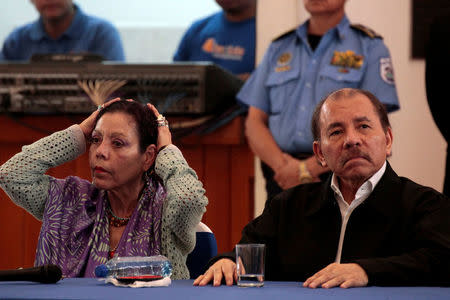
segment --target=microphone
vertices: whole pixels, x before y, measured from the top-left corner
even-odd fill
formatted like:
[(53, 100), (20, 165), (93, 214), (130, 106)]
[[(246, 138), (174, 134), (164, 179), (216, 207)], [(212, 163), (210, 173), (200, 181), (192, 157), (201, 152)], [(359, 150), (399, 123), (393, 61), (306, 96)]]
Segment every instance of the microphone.
[(30, 281), (42, 283), (55, 283), (60, 280), (62, 276), (62, 272), (60, 268), (56, 265), (45, 265), (37, 267), (11, 270), (0, 270), (0, 281)]

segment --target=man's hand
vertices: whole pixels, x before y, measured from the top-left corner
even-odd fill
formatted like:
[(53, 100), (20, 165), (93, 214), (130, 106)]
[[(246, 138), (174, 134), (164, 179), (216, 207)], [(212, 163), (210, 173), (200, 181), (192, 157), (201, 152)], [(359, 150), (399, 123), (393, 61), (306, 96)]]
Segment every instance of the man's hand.
[(286, 153), (283, 153), (283, 157), (286, 162), (281, 167), (274, 171), (274, 179), (280, 187), (284, 190), (300, 184), (299, 179), (299, 160), (294, 158), (290, 155)]
[(204, 274), (199, 276), (194, 282), (193, 285), (203, 286), (207, 284), (213, 279), (213, 286), (220, 286), (223, 277), (225, 277), (225, 281), (227, 286), (231, 286), (236, 280), (237, 282), (236, 263), (231, 260), (227, 258), (224, 258), (219, 260), (210, 267)]
[(332, 263), (309, 278), (305, 281), (303, 285), (304, 287), (315, 288), (319, 287), (326, 288), (330, 288), (338, 286), (342, 288), (359, 287), (366, 286), (368, 283), (368, 277), (365, 271), (362, 267), (355, 263), (351, 263), (343, 264)]

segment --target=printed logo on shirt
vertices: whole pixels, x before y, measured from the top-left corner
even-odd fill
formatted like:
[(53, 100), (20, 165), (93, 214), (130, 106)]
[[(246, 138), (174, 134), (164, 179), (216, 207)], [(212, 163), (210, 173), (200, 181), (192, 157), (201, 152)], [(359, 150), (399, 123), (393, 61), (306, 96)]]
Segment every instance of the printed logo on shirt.
[(277, 61), (277, 65), (275, 69), (275, 72), (282, 72), (287, 71), (291, 69), (291, 66), (289, 65), (292, 59), (292, 54), (289, 52), (284, 52), (278, 57)]
[(219, 45), (214, 38), (209, 38), (202, 44), (202, 50), (207, 53), (208, 53), (214, 57), (222, 59), (233, 60), (242, 60), (245, 53), (245, 49), (240, 46), (226, 45)]
[(395, 83), (394, 79), (394, 75), (392, 63), (390, 58), (388, 57), (384, 58), (380, 58), (380, 75), (383, 80), (384, 81), (389, 84), (393, 85)]
[(364, 56), (360, 55), (357, 55), (354, 51), (350, 50), (346, 50), (348, 51), (334, 51), (334, 53), (330, 63), (332, 65), (341, 67), (337, 70), (342, 73), (347, 73), (349, 72), (348, 68), (360, 69), (363, 64), (364, 60)]

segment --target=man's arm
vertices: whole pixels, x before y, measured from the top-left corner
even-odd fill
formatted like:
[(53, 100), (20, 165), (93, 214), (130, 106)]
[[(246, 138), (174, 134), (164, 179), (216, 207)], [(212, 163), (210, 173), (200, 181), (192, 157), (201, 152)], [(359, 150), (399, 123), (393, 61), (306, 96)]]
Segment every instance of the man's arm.
[(245, 132), (249, 145), (253, 152), (275, 172), (279, 169), (286, 163), (286, 159), (283, 155), (282, 151), (276, 143), (268, 127), (268, 115), (263, 111), (255, 107), (250, 106), (245, 124)]
[[(265, 267), (266, 271), (271, 268), (271, 265), (274, 264), (273, 260), (278, 254), (274, 252), (274, 245), (277, 235), (279, 209), (275, 199), (272, 201), (268, 201), (262, 214), (246, 225), (242, 232), (242, 236), (239, 244), (259, 243), (266, 245), (266, 252)], [(204, 274), (199, 276), (194, 282), (194, 285), (204, 286), (205, 285), (212, 281), (214, 286), (219, 286), (224, 278), (226, 285), (231, 285), (236, 281), (237, 277), (235, 259), (235, 252), (234, 251), (222, 254), (221, 254), (212, 259), (209, 264), (212, 264)]]
[[(257, 156), (273, 170), (275, 174), (274, 177), (279, 186), (285, 189), (292, 187), (299, 184), (299, 168), (300, 160), (282, 151), (276, 143), (268, 127), (268, 115), (263, 111), (255, 107), (250, 106), (245, 124), (247, 140), (254, 154)], [(311, 175), (315, 181), (319, 181), (318, 176), (329, 170), (324, 168), (318, 164), (314, 156), (312, 156), (305, 160), (306, 166)]]
[(388, 49), (381, 39), (376, 38), (371, 40), (370, 41), (370, 45), (366, 59), (367, 60), (367, 64), (363, 79), (359, 88), (370, 91), (372, 93), (384, 104), (388, 112), (394, 112), (400, 108), (395, 82), (393, 65), (391, 57)]

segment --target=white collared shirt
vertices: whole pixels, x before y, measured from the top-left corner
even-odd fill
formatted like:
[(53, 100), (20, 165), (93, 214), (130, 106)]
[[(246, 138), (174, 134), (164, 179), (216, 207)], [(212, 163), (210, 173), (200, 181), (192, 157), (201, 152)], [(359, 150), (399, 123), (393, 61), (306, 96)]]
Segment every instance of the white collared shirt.
[(357, 191), (355, 197), (350, 205), (345, 201), (339, 188), (338, 178), (333, 174), (331, 182), (331, 187), (334, 192), (335, 198), (339, 206), (342, 218), (342, 222), (339, 242), (335, 262), (340, 264), (344, 238), (347, 224), (351, 214), (356, 207), (357, 207), (367, 199), (383, 175), (386, 169), (386, 162), (384, 162), (383, 166), (370, 178), (365, 182), (361, 186)]

